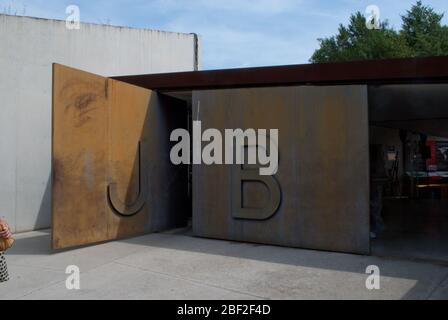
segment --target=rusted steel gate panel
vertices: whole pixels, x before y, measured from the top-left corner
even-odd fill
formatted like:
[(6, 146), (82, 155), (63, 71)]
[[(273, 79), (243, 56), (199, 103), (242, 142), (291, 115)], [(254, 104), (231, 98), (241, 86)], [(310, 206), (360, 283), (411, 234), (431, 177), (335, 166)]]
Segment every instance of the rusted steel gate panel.
[[(202, 129), (215, 128), (219, 130), (241, 128), (279, 129), (279, 171), (271, 178), (271, 186), (256, 179), (243, 180), (234, 178), (234, 172), (247, 169), (237, 165), (196, 165), (193, 169), (193, 230), (196, 235), (206, 237), (336, 251), (366, 254), (370, 252), (369, 227), (368, 122), (367, 93), (366, 86), (305, 87), (286, 87), (197, 91), (193, 93), (193, 119), (202, 121)], [(278, 209), (274, 208), (271, 216), (267, 217), (263, 209), (277, 199), (275, 182), (280, 190), (280, 202)], [(255, 209), (245, 216), (240, 214), (245, 207)], [(256, 218), (259, 209), (260, 220)]]
[(435, 83), (439, 82), (446, 83), (448, 79), (448, 57), (426, 57), (424, 58), (411, 58), (342, 62), (319, 64), (310, 64), (233, 69), (181, 72), (157, 74), (131, 75), (114, 77), (114, 79), (154, 90), (195, 90), (216, 89), (283, 86), (298, 85), (347, 85), (368, 84), (372, 85), (397, 84)]
[(187, 115), (183, 116), (177, 100), (158, 96), (155, 92), (67, 67), (55, 64), (53, 68), (53, 133), (52, 240), (54, 248), (63, 248), (131, 236), (153, 231), (157, 231), (185, 224), (186, 217), (181, 214), (181, 209), (187, 202), (186, 167), (173, 167), (169, 161), (169, 134), (173, 128), (186, 127)]

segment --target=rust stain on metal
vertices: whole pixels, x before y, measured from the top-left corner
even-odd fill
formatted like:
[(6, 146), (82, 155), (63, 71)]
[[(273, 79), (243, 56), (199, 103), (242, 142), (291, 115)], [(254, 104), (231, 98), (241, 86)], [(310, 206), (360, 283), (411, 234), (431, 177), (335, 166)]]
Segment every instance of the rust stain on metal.
[(153, 74), (118, 76), (114, 77), (114, 79), (153, 90), (197, 90), (235, 88), (310, 85), (347, 85), (360, 84), (423, 83), (444, 82), (448, 81), (448, 57), (430, 57), (426, 58), (412, 58), (346, 62), (342, 63), (310, 64), (251, 68), (239, 68), (233, 69)]
[(95, 102), (96, 98), (96, 94), (92, 93), (83, 93), (85, 94), (80, 94), (76, 99), (74, 103), (75, 108), (76, 108), (82, 113), (87, 112), (90, 110), (86, 110), (88, 106), (94, 102)]
[[(178, 226), (185, 221), (178, 217), (179, 206), (185, 205), (187, 194), (178, 183), (166, 188), (166, 180), (176, 173), (171, 167), (161, 163), (169, 153), (169, 145), (159, 141), (160, 136), (169, 134), (173, 125), (187, 126), (169, 122), (175, 122), (175, 118), (163, 123), (158, 123), (158, 119), (170, 104), (177, 105), (170, 99), (163, 99), (164, 108), (157, 94), (152, 91), (78, 70), (55, 64), (53, 68), (53, 131), (52, 244), (54, 248), (64, 248), (131, 236)], [(107, 191), (111, 182), (115, 183), (114, 197), (122, 203), (123, 208), (136, 207), (131, 217), (119, 215), (108, 200)], [(141, 180), (147, 178), (152, 182), (152, 195), (147, 187), (140, 190)], [(176, 205), (171, 205), (161, 191), (170, 192)], [(141, 142), (144, 158), (136, 157)], [(144, 205), (132, 206), (133, 201), (137, 198)], [(158, 199), (156, 204), (152, 197)], [(150, 108), (154, 117), (149, 114)], [(140, 161), (143, 165), (140, 169)]]
[(109, 83), (109, 79), (106, 79), (105, 82), (104, 91), (104, 95), (105, 99), (108, 99)]
[[(197, 236), (343, 252), (368, 253), (370, 249), (369, 228), (369, 204), (367, 90), (365, 86), (343, 86), (339, 87), (288, 87), (194, 91), (193, 105), (201, 104), (200, 119), (204, 126), (220, 129), (229, 128), (254, 128), (279, 129), (279, 163), (278, 172), (274, 177), (278, 184), (281, 195), (277, 197), (275, 184), (266, 183), (264, 188), (257, 187), (252, 180), (258, 180), (253, 176), (235, 186), (232, 177), (233, 165), (193, 166), (193, 231)], [(238, 206), (245, 206), (244, 198), (250, 200), (252, 209), (248, 214), (241, 215)], [(263, 211), (271, 206), (276, 212)], [(276, 201), (280, 196), (281, 200), (277, 208)]]

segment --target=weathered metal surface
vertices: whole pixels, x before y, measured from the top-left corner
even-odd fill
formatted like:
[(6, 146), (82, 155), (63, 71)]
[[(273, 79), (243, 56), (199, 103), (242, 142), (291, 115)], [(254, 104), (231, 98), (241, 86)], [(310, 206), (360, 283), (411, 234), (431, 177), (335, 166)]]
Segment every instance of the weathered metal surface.
[(413, 58), (346, 62), (340, 63), (292, 65), (283, 66), (204, 71), (121, 76), (113, 77), (115, 79), (146, 88), (156, 90), (194, 90), (251, 87), (264, 87), (298, 85), (333, 85), (354, 84), (421, 83), (444, 82), (448, 81), (448, 57), (431, 57), (427, 58)]
[(147, 232), (157, 231), (186, 224), (186, 214), (182, 215), (181, 208), (187, 204), (187, 169), (182, 166), (175, 167), (169, 163), (170, 142), (169, 135), (172, 129), (187, 126), (186, 107), (176, 99), (158, 96), (155, 92), (60, 65), (53, 65), (53, 134), (52, 239), (54, 248), (63, 248), (131, 236)]
[[(251, 176), (249, 181), (234, 180), (232, 172), (242, 169), (236, 165), (194, 165), (193, 170), (193, 231), (195, 235), (206, 237), (336, 251), (367, 254), (370, 250), (369, 229), (369, 201), (367, 88), (363, 86), (339, 86), (335, 87), (288, 87), (194, 91), (193, 96), (193, 119), (202, 121), (203, 130), (210, 128), (224, 129), (247, 128), (279, 129), (279, 165), (277, 174), (271, 178), (272, 185), (258, 181)], [(257, 208), (249, 212), (239, 211), (235, 213), (235, 201), (245, 207)], [(280, 203), (277, 209), (271, 202), (277, 199), (275, 183), (280, 187)], [(275, 209), (273, 215), (263, 209), (270, 206)]]

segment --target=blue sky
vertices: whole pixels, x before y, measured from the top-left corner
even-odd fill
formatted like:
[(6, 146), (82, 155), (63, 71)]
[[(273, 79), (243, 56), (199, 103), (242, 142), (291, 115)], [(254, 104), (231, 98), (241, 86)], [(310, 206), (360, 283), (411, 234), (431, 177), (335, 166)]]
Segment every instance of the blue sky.
[[(311, 55), (318, 46), (317, 38), (334, 35), (340, 22), (346, 24), (351, 13), (358, 11), (364, 12), (367, 6), (372, 4), (380, 7), (382, 20), (389, 20), (390, 24), (398, 29), (401, 24), (400, 16), (416, 2), (415, 0), (243, 0), (80, 0), (0, 0), (0, 12), (8, 11), (22, 15), (61, 19), (66, 19), (65, 8), (71, 4), (79, 5), (81, 12), (81, 21), (170, 31), (198, 33), (202, 37), (203, 49), (203, 68), (209, 69), (307, 63)], [(444, 23), (448, 23), (448, 0), (425, 0), (424, 3), (432, 6), (439, 12), (447, 12)]]

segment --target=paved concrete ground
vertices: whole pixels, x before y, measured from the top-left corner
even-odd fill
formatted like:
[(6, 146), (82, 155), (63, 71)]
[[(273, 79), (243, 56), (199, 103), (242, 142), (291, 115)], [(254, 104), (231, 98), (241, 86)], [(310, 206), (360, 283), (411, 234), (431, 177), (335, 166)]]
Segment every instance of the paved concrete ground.
[[(431, 263), (305, 250), (195, 238), (189, 235), (188, 230), (178, 230), (172, 232), (150, 235), (62, 252), (52, 253), (49, 247), (49, 232), (34, 232), (17, 235), (16, 245), (6, 254), (12, 280), (0, 285), (0, 299), (293, 299), (448, 299), (448, 267)], [(81, 291), (68, 291), (65, 286), (65, 269), (67, 265), (78, 265), (81, 271)], [(378, 265), (381, 271), (381, 290), (368, 291), (365, 287), (365, 270), (368, 265)]]

